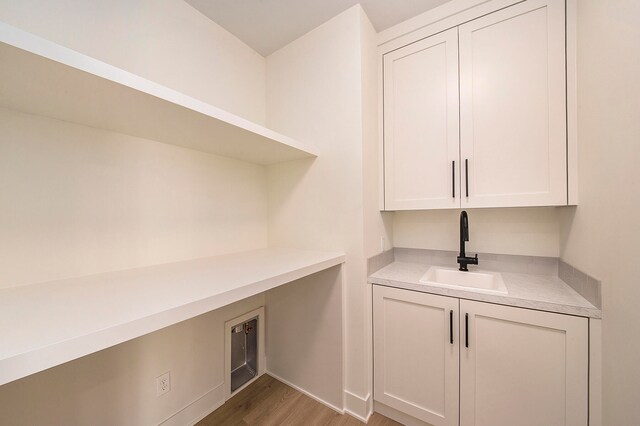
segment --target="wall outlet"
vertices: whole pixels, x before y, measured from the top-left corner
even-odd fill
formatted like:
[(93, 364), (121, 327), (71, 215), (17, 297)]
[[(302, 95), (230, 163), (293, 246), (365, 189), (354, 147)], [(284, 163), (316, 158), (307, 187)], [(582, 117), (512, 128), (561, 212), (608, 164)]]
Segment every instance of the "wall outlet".
[(380, 251), (381, 253), (385, 251), (385, 238), (386, 237), (382, 236), (380, 238)]
[(156, 378), (157, 397), (167, 393), (171, 390), (171, 383), (170, 372), (168, 372)]

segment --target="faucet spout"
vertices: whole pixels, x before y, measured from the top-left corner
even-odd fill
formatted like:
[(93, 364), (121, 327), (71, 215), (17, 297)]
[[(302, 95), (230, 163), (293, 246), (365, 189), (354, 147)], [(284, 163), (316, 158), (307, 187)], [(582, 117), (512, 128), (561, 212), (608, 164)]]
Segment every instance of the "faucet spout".
[(469, 239), (468, 220), (468, 216), (466, 211), (462, 211), (460, 215), (460, 256), (465, 257), (465, 242), (470, 240)]
[(478, 264), (478, 258), (477, 254), (473, 257), (467, 257), (465, 249), (465, 242), (469, 240), (469, 234), (468, 215), (466, 211), (462, 211), (460, 215), (460, 252), (457, 258), (457, 262), (460, 264), (459, 271), (468, 271), (467, 264)]

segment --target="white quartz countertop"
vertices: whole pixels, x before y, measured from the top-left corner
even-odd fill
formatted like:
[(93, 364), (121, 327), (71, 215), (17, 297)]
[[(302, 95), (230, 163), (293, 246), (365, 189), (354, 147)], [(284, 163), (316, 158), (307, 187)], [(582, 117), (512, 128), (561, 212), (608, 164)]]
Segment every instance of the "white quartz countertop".
[(595, 318), (601, 318), (601, 310), (594, 306), (578, 293), (557, 277), (508, 272), (501, 272), (508, 294), (504, 295), (476, 292), (471, 289), (467, 290), (461, 290), (427, 285), (419, 282), (422, 277), (432, 265), (396, 261), (372, 274), (369, 278), (369, 283), (441, 295), (505, 305), (572, 315)]
[(341, 253), (280, 249), (260, 250), (75, 278), (4, 289), (0, 290), (0, 385), (106, 348), (191, 318), (300, 278), (343, 263), (346, 256)]

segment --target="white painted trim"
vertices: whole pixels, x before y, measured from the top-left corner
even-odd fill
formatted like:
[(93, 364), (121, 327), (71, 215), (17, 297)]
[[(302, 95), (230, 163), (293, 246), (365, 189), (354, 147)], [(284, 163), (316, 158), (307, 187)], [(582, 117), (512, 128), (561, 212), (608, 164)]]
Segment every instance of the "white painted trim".
[(378, 45), (382, 50), (382, 54), (390, 51), (445, 30), (459, 25), (487, 14), (523, 1), (524, 0), (453, 0), (398, 24), (378, 34)]
[(159, 426), (190, 426), (194, 425), (201, 420), (224, 404), (224, 391), (223, 393), (224, 382), (208, 391), (203, 395), (190, 403), (157, 425)]
[(377, 76), (378, 84), (377, 88), (378, 98), (378, 163), (379, 171), (378, 175), (379, 195), (378, 202), (380, 211), (386, 211), (386, 206), (385, 174), (384, 151), (384, 92), (383, 88), (384, 80), (383, 54), (380, 48), (378, 48), (377, 59)]
[[(265, 373), (266, 369), (265, 340), (265, 312), (264, 305), (258, 308), (238, 317), (229, 320), (225, 322), (225, 334), (224, 338), (225, 344), (224, 395), (224, 401), (228, 400), (239, 392), (240, 392), (256, 380)], [(234, 326), (252, 319), (258, 317), (258, 368), (257, 375), (232, 393), (231, 391), (231, 330)]]
[(602, 426), (602, 320), (590, 318), (589, 321), (589, 426)]
[(367, 360), (367, 386), (366, 388), (367, 394), (365, 398), (365, 414), (367, 419), (370, 417), (373, 411), (373, 403), (374, 369), (373, 340), (373, 286), (367, 279), (365, 294), (366, 299), (365, 308), (365, 317), (366, 329), (365, 333), (366, 339), (366, 348), (369, 348), (366, 352)]
[(378, 44), (380, 45), (391, 41), (427, 26), (487, 2), (490, 0), (454, 0), (415, 16), (378, 33)]
[(277, 380), (289, 386), (322, 404), (341, 414), (345, 414), (345, 410), (337, 407), (334, 405), (328, 402), (306, 390), (267, 370), (265, 373)]
[(359, 396), (347, 390), (344, 391), (345, 399), (345, 407), (344, 412), (361, 421), (367, 423), (372, 413), (372, 401), (371, 394), (367, 394), (366, 397)]
[[(347, 324), (346, 317), (347, 309), (346, 280), (346, 267), (342, 266), (340, 270), (341, 306), (341, 325), (342, 361), (342, 378), (341, 389), (345, 389), (347, 381), (347, 366), (348, 362), (347, 353)], [(346, 396), (344, 392), (342, 394), (342, 402), (343, 410), (346, 405)]]
[(396, 421), (406, 426), (432, 426), (432, 425), (393, 408), (381, 403), (376, 401), (374, 404), (374, 410), (380, 414), (391, 419)]
[(578, 109), (577, 88), (577, 0), (566, 0), (566, 81), (567, 129), (567, 174), (568, 196), (567, 201), (568, 205), (578, 205), (578, 134), (577, 113)]

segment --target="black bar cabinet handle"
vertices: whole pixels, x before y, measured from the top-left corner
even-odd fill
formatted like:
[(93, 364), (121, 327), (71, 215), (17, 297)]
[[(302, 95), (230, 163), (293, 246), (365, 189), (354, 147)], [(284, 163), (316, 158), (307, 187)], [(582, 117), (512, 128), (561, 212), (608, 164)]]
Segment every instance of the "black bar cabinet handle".
[(465, 314), (465, 347), (469, 347), (468, 327), (468, 314)]
[(454, 322), (453, 317), (453, 310), (450, 310), (450, 343), (453, 344), (454, 342), (454, 335), (453, 326)]
[(469, 195), (469, 189), (468, 170), (468, 159), (465, 159), (465, 180), (466, 196), (468, 199)]
[(455, 161), (456, 160), (452, 161), (452, 197), (455, 198)]

